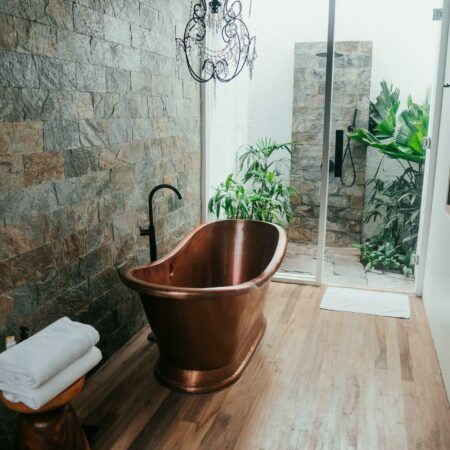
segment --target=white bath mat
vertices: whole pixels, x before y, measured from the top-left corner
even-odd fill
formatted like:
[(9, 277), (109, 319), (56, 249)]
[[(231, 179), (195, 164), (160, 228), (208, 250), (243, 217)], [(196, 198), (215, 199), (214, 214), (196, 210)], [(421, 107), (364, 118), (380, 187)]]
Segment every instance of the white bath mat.
[(409, 299), (408, 295), (384, 292), (345, 288), (332, 287), (328, 287), (323, 296), (320, 307), (321, 309), (359, 313), (409, 319), (411, 315)]

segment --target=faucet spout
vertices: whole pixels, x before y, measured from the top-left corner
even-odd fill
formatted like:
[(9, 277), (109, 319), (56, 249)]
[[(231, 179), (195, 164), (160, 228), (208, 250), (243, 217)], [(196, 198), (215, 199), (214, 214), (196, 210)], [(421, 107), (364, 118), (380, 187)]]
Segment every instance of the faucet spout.
[(178, 199), (182, 200), (182, 196), (178, 189), (171, 185), (167, 184), (161, 184), (152, 189), (149, 195), (149, 229), (144, 229), (140, 228), (140, 236), (149, 236), (150, 252), (150, 258), (151, 262), (156, 261), (157, 257), (157, 249), (155, 229), (154, 225), (153, 208), (153, 198), (156, 193), (157, 192), (162, 189), (169, 189), (173, 191), (177, 195)]

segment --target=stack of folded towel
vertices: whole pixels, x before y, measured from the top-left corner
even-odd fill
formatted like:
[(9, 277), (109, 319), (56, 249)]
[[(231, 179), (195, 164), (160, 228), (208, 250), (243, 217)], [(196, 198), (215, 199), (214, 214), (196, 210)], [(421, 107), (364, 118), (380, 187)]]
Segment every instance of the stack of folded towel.
[(91, 326), (72, 321), (65, 316), (21, 343), (0, 354), (0, 389), (7, 400), (14, 402), (21, 402), (33, 409), (38, 409), (57, 396), (99, 363), (102, 357), (100, 350), (95, 346), (99, 340), (99, 333)]

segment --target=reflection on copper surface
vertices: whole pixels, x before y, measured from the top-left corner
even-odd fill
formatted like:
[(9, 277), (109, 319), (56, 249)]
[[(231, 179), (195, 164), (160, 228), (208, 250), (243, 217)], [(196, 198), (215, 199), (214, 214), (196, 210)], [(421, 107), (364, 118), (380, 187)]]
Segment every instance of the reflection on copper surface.
[(197, 228), (180, 243), (177, 248), (164, 258), (150, 264), (130, 269), (121, 274), (126, 285), (140, 294), (145, 312), (155, 335), (160, 355), (155, 374), (162, 383), (172, 388), (186, 392), (199, 393), (214, 391), (222, 388), (238, 379), (263, 335), (265, 328), (263, 309), (270, 280), (280, 265), (285, 254), (287, 242), (286, 233), (281, 227), (263, 222), (236, 220), (225, 220), (202, 225)]

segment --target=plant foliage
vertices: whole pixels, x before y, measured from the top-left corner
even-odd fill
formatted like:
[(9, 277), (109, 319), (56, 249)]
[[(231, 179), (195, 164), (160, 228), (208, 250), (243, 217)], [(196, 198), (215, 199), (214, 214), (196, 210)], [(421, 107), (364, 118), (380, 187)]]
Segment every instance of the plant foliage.
[(366, 270), (375, 269), (398, 270), (408, 275), (412, 275), (411, 257), (415, 250), (417, 242), (422, 194), (423, 170), (426, 154), (422, 144), (423, 138), (427, 136), (429, 123), (429, 94), (422, 105), (415, 103), (409, 95), (407, 102), (407, 109), (398, 114), (400, 103), (399, 99), (400, 91), (385, 81), (381, 82), (381, 92), (375, 103), (371, 103), (369, 129), (358, 129), (349, 134), (350, 138), (378, 150), (382, 154), (399, 162), (403, 172), (392, 181), (384, 181), (377, 177), (383, 160), (382, 159), (374, 177), (366, 185), (372, 189), (368, 211), (365, 217), (365, 222), (378, 221), (379, 225), (375, 234), (366, 243), (354, 245), (360, 249), (362, 261), (366, 264)]
[(374, 269), (397, 270), (401, 271), (408, 276), (412, 275), (411, 257), (415, 250), (417, 241), (419, 224), (419, 216), (421, 204), (422, 176), (420, 172), (412, 168), (408, 168), (393, 181), (388, 182), (375, 178), (369, 181), (368, 185), (372, 187), (372, 193), (369, 203), (369, 209), (365, 217), (366, 222), (379, 220), (380, 224), (374, 236), (362, 245), (356, 245), (361, 251), (361, 257), (366, 266), (366, 270)]
[(425, 160), (425, 150), (422, 144), (423, 137), (427, 137), (429, 121), (429, 94), (423, 105), (415, 104), (409, 95), (407, 102), (407, 109), (397, 117), (400, 104), (399, 97), (400, 92), (398, 88), (394, 89), (392, 85), (388, 85), (385, 80), (381, 84), (381, 92), (374, 103), (370, 103), (369, 130), (360, 128), (349, 134), (349, 138), (379, 150), (383, 154), (395, 159), (422, 164)]
[(229, 219), (250, 219), (277, 223), (286, 227), (292, 217), (291, 199), (297, 194), (293, 188), (287, 186), (279, 170), (280, 165), (287, 164), (289, 158), (276, 158), (276, 154), (283, 150), (291, 153), (291, 143), (278, 144), (270, 139), (262, 139), (254, 145), (247, 146), (239, 158), (239, 171), (238, 175), (230, 174), (225, 181), (220, 184), (215, 193), (209, 202), (209, 211), (219, 218), (222, 213)]

